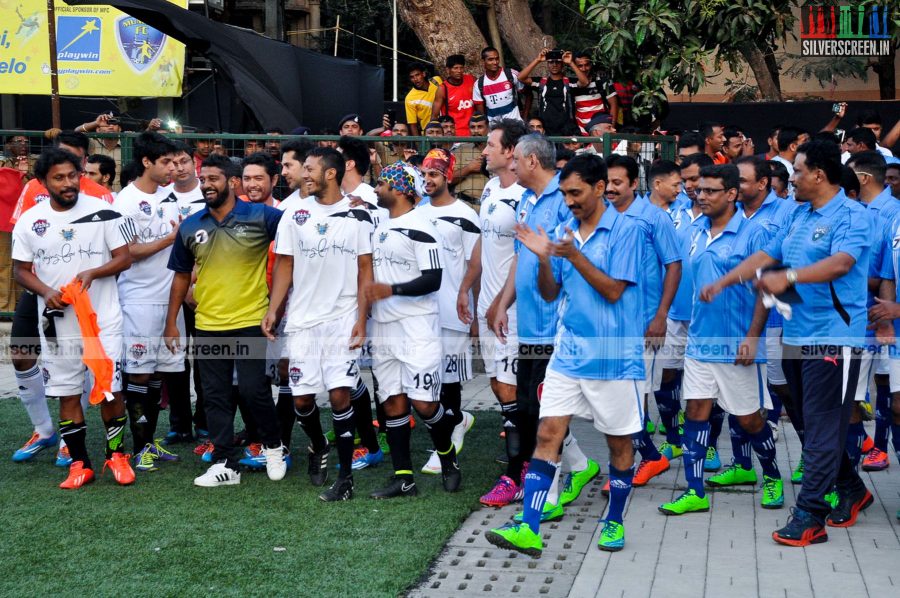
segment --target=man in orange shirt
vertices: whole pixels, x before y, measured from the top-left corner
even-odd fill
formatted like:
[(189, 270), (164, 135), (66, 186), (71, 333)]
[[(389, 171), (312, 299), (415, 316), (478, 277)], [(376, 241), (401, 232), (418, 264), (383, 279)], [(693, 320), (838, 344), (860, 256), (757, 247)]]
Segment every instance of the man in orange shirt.
[(728, 163), (728, 159), (722, 152), (725, 141), (724, 127), (721, 123), (715, 122), (705, 122), (699, 127), (699, 132), (705, 143), (704, 152), (713, 160), (714, 164), (723, 164)]
[[(33, 433), (29, 440), (12, 455), (15, 462), (27, 461), (45, 449), (56, 445), (58, 441), (47, 404), (42, 373), (37, 366), (37, 358), (40, 353), (38, 325), (39, 321), (36, 296), (26, 289), (20, 296), (13, 319), (10, 340), (10, 352), (19, 390), (19, 395), (33, 425)], [(20, 195), (9, 223), (14, 225), (27, 210), (51, 197), (40, 179), (36, 178), (28, 182)], [(83, 170), (88, 155), (89, 139), (85, 134), (71, 131), (63, 131), (54, 138), (53, 145), (70, 152), (80, 159)], [(80, 192), (85, 195), (96, 197), (110, 203), (114, 200), (112, 192), (84, 175), (79, 180)], [(67, 467), (71, 462), (67, 448), (62, 443), (56, 461), (57, 466)]]

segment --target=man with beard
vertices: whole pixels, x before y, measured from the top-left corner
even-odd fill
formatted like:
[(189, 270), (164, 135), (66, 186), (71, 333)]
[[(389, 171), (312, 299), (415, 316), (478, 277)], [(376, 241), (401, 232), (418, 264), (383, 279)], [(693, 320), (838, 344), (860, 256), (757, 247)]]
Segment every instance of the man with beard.
[[(453, 178), (455, 159), (447, 150), (436, 148), (428, 152), (422, 164), (425, 186), (430, 202), (418, 208), (438, 231), (442, 249), (443, 274), (441, 287), (438, 293), (442, 343), (441, 404), (454, 425), (453, 440), (457, 455), (462, 451), (465, 435), (474, 423), (474, 416), (461, 409), (461, 393), (462, 383), (471, 379), (471, 340), (469, 336), (470, 325), (459, 320), (456, 308), (458, 292), (474, 247), (480, 236), (477, 213), (450, 193), (449, 183)], [(422, 473), (435, 474), (440, 472), (441, 461), (437, 453), (433, 453), (426, 465), (422, 469)]]
[(358, 290), (372, 280), (371, 237), (373, 228), (369, 212), (363, 208), (351, 209), (349, 198), (342, 194), (340, 187), (345, 165), (340, 153), (330, 148), (314, 148), (306, 157), (307, 182), (311, 195), (285, 215), (279, 226), (276, 249), (279, 259), (274, 276), (270, 307), (262, 323), (262, 330), (272, 340), (280, 306), (293, 285), (291, 309), (287, 311), (285, 333), (289, 338), (289, 381), (298, 420), (310, 439), (309, 474), (313, 486), (322, 486), (328, 478), (327, 460), (330, 447), (322, 429), (316, 394), (327, 390), (332, 408), (332, 418), (340, 466), (338, 480), (319, 497), (326, 502), (349, 500), (353, 493), (352, 463), (355, 425), (351, 393), (358, 380), (357, 355), (365, 338), (368, 307)]
[[(55, 446), (58, 441), (47, 404), (41, 370), (36, 366), (41, 347), (32, 340), (38, 338), (39, 315), (36, 296), (26, 289), (21, 295), (17, 303), (10, 334), (10, 360), (13, 366), (21, 400), (32, 424), (33, 432), (29, 440), (13, 453), (13, 461), (19, 462), (28, 460), (47, 448)], [(9, 223), (15, 225), (25, 212), (49, 198), (49, 193), (42, 182), (36, 177), (26, 184), (20, 195)], [(63, 131), (54, 138), (52, 145), (76, 155), (83, 170), (88, 154), (89, 140), (83, 133)], [(77, 180), (81, 194), (99, 198), (111, 204), (114, 198), (111, 192), (86, 176), (82, 176)], [(62, 467), (70, 465), (71, 460), (64, 442), (60, 442), (56, 464)], [(81, 404), (87, 405), (86, 394)]]
[[(132, 267), (119, 276), (118, 284), (123, 316), (126, 351), (123, 368), (127, 379), (125, 394), (134, 444), (135, 466), (136, 471), (155, 471), (156, 461), (175, 461), (178, 457), (162, 447), (154, 438), (160, 409), (162, 381), (166, 375), (183, 371), (185, 355), (182, 351), (171, 353), (161, 342), (172, 275), (166, 268), (169, 250), (176, 237), (179, 220), (176, 200), (161, 186), (168, 183), (175, 170), (173, 162), (177, 147), (160, 134), (147, 132), (140, 135), (134, 142), (134, 159), (138, 166), (139, 177), (119, 193), (112, 207), (135, 224), (137, 233), (129, 246), (133, 261)], [(180, 339), (184, 337), (183, 317), (177, 320)]]
[(372, 493), (371, 498), (382, 499), (416, 495), (418, 491), (413, 476), (410, 448), (410, 402), (426, 424), (440, 462), (443, 487), (448, 492), (456, 492), (461, 484), (461, 475), (452, 436), (455, 423), (439, 401), (441, 385), (441, 354), (439, 304), (437, 294), (441, 286), (442, 266), (439, 233), (421, 211), (414, 209), (418, 199), (411, 167), (403, 163), (394, 163), (383, 170), (376, 189), (381, 207), (388, 209), (391, 219), (382, 222), (374, 232), (373, 243), (374, 282), (364, 289), (366, 299), (372, 307), (373, 329), (373, 372), (379, 383), (377, 392), (386, 414), (387, 437), (395, 472), (387, 486)]
[(210, 156), (202, 163), (200, 179), (207, 207), (181, 223), (169, 261), (169, 268), (175, 272), (166, 320), (165, 341), (170, 350), (177, 351), (179, 342), (177, 317), (191, 282), (191, 275), (196, 264), (196, 336), (198, 353), (207, 357), (197, 361), (203, 385), (210, 435), (214, 448), (212, 456), (214, 463), (207, 472), (194, 480), (195, 486), (210, 487), (240, 484), (240, 475), (233, 437), (234, 409), (232, 402), (232, 377), (237, 369), (239, 391), (255, 418), (264, 447), (267, 473), (272, 480), (283, 479), (286, 469), (275, 407), (266, 377), (264, 340), (259, 336), (258, 325), (268, 308), (268, 290), (265, 278), (268, 246), (275, 237), (281, 212), (268, 206), (239, 201), (233, 193), (241, 173), (234, 163), (222, 156)]
[(132, 261), (127, 245), (136, 232), (133, 225), (103, 201), (80, 193), (81, 159), (64, 149), (50, 148), (42, 154), (35, 166), (35, 176), (46, 188), (49, 198), (26, 212), (14, 227), (12, 256), (16, 281), (39, 297), (37, 307), (40, 311), (53, 310), (55, 337), (41, 330), (41, 351), (46, 393), (60, 399), (60, 431), (73, 458), (67, 479), (59, 486), (64, 489), (76, 489), (94, 480), (94, 471), (87, 451), (85, 415), (80, 401), (84, 382), (85, 368), (81, 358), (85, 344), (74, 308), (63, 302), (61, 287), (74, 279), (89, 296), (99, 330), (99, 342), (106, 357), (109, 379), (99, 381), (110, 388), (100, 407), (106, 433), (106, 463), (119, 485), (133, 484), (135, 475), (124, 452), (124, 432), (127, 418), (121, 392), (121, 372), (118, 363), (123, 354), (122, 316), (115, 276), (128, 268)]

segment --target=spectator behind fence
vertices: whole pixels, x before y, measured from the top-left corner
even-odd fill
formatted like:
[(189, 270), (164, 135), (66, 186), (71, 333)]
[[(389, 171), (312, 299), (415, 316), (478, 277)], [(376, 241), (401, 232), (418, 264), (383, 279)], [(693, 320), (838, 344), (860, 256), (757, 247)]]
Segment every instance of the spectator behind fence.
[(473, 98), (475, 79), (472, 75), (464, 72), (466, 63), (464, 55), (458, 54), (449, 56), (446, 60), (446, 66), (447, 76), (437, 90), (432, 109), (431, 120), (435, 119), (441, 115), (451, 116), (455, 123), (456, 134), (464, 137), (470, 135), (469, 122), (474, 110)]
[(33, 167), (37, 157), (29, 154), (29, 142), (28, 137), (22, 134), (14, 134), (7, 137), (6, 143), (4, 144), (3, 151), (0, 155), (0, 167), (15, 169), (24, 174), (27, 180), (32, 178)]
[[(413, 136), (418, 136), (432, 118), (434, 101), (439, 87), (442, 83), (442, 79), (436, 76), (429, 79), (426, 65), (416, 63), (409, 67), (408, 74), (412, 87), (406, 96), (404, 102), (406, 117), (406, 121)], [(341, 130), (342, 135), (347, 134)]]
[(113, 158), (100, 154), (93, 154), (88, 157), (85, 167), (85, 175), (100, 185), (111, 191), (116, 182), (116, 164)]
[[(460, 143), (453, 151), (456, 161), (457, 169), (454, 173), (453, 180), (455, 196), (477, 211), (480, 204), (481, 195), (488, 180), (483, 155), (486, 143), (486, 141)], [(468, 127), (472, 136), (486, 137), (488, 133), (487, 118), (481, 114), (475, 114), (470, 120)]]

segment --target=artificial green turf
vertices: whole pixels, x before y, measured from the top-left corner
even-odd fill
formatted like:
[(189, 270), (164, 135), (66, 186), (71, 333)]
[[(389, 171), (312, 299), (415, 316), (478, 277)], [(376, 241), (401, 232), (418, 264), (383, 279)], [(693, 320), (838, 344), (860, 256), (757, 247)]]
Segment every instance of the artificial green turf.
[[(440, 477), (416, 474), (420, 495), (416, 498), (374, 502), (367, 494), (383, 484), (391, 472), (389, 464), (355, 473), (356, 493), (353, 501), (324, 504), (306, 477), (306, 459), (296, 457), (307, 441), (298, 426), (294, 440), (294, 464), (284, 481), (271, 482), (264, 473), (243, 473), (240, 486), (207, 489), (194, 487), (191, 480), (207, 468), (186, 446), (175, 448), (183, 462), (161, 464), (160, 471), (140, 474), (132, 487), (118, 487), (108, 472), (77, 492), (58, 489), (66, 473), (52, 464), (56, 452), (44, 451), (30, 462), (15, 464), (9, 458), (30, 432), (27, 418), (18, 400), (0, 400), (0, 496), (0, 596), (43, 595), (154, 596), (395, 596), (414, 585), (502, 470), (493, 460), (501, 449), (499, 414), (479, 412), (460, 459), (463, 476), (463, 491), (449, 495), (441, 489)], [(102, 428), (96, 408), (88, 416), (89, 447), (97, 474), (102, 467)], [(421, 421), (413, 432), (414, 466), (424, 465), (430, 440)], [(335, 452), (331, 453), (329, 483), (334, 479)], [(164, 431), (167, 414), (161, 414), (160, 432)]]

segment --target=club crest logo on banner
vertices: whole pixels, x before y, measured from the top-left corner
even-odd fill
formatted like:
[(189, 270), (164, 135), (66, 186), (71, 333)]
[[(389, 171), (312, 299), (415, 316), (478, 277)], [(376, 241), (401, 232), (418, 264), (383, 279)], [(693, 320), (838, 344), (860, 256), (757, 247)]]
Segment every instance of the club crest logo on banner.
[(161, 54), (167, 40), (167, 36), (139, 20), (124, 14), (115, 20), (115, 30), (118, 49), (122, 55), (135, 72), (142, 73), (154, 64)]

